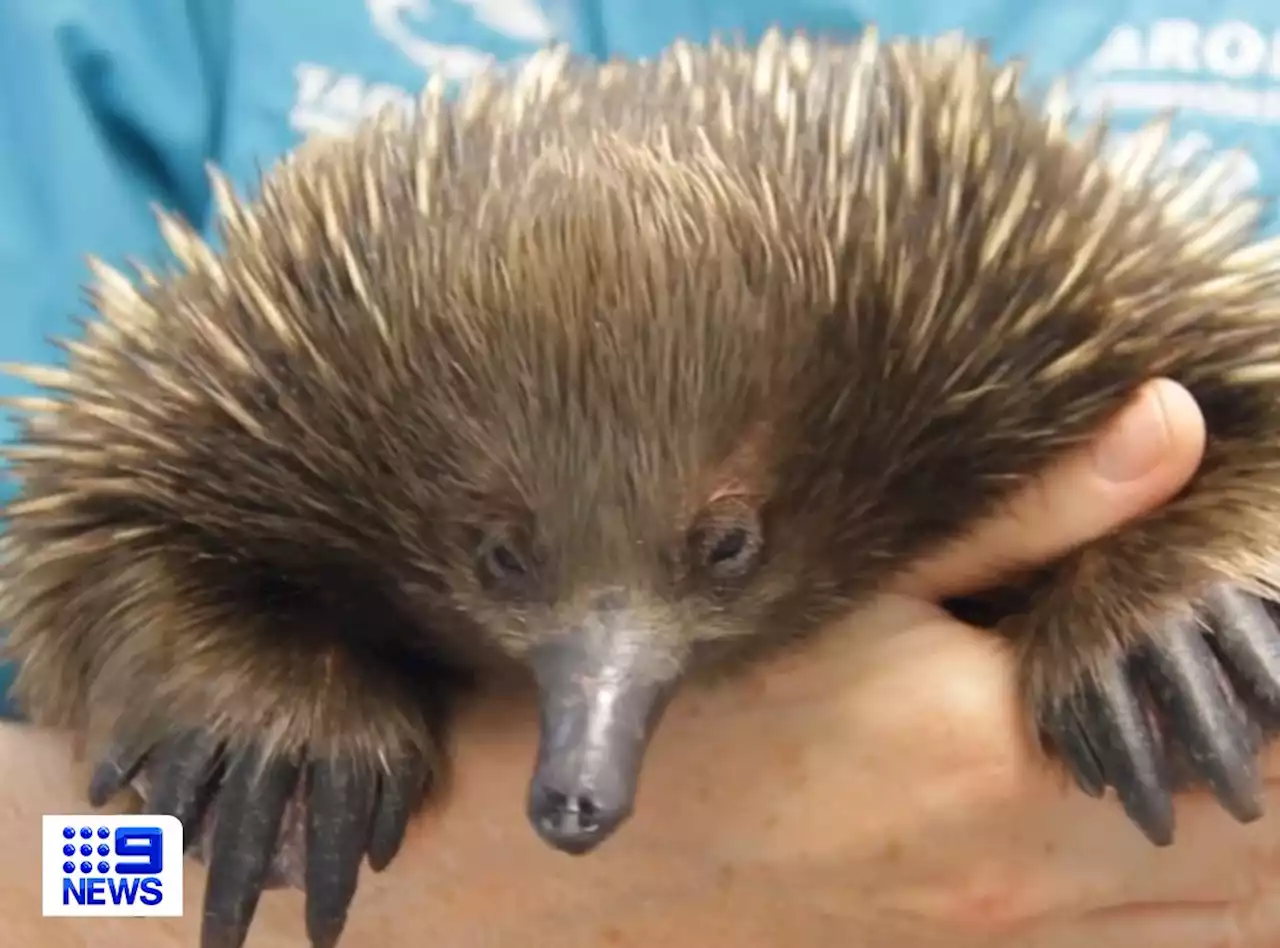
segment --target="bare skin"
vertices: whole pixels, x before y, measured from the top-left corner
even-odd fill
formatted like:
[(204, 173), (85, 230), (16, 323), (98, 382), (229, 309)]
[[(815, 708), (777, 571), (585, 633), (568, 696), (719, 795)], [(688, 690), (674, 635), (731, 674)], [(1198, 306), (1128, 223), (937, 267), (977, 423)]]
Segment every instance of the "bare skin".
[[(952, 621), (929, 602), (980, 585), (1011, 566), (1039, 562), (1151, 509), (1176, 491), (1196, 467), (1204, 443), (1201, 417), (1185, 390), (1157, 382), (1103, 436), (1095, 450), (1067, 459), (1003, 517), (936, 561), (922, 566), (857, 618), (858, 638), (836, 633), (731, 685), (683, 696), (670, 711), (651, 753), (637, 816), (624, 832), (588, 860), (572, 860), (539, 843), (523, 818), (523, 794), (536, 737), (534, 723), (494, 708), (463, 720), (458, 731), (458, 782), (448, 808), (419, 822), (391, 870), (363, 880), (343, 944), (352, 948), (613, 946), (818, 948), (855, 943), (869, 948), (1111, 946), (1267, 946), (1280, 943), (1280, 816), (1241, 828), (1206, 797), (1190, 795), (1178, 801), (1178, 846), (1158, 851), (1128, 824), (1115, 802), (1089, 800), (1040, 760), (1019, 728), (1010, 662), (990, 636)], [(65, 737), (11, 725), (0, 730), (0, 822), (11, 841), (0, 867), (0, 912), (6, 945), (163, 948), (195, 945), (204, 873), (189, 864), (185, 919), (66, 921), (39, 917), (39, 813), (82, 810), (83, 772), (72, 764)], [(253, 948), (302, 948), (301, 899), (295, 892), (266, 897), (248, 943)], [(1280, 752), (1267, 759), (1271, 812), (1280, 813)]]

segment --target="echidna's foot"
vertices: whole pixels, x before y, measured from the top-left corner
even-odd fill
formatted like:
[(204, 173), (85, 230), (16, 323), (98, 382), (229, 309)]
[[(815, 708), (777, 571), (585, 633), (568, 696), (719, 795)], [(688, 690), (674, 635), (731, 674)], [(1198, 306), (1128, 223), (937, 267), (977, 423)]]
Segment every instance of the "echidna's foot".
[(301, 762), (283, 757), (263, 757), (256, 747), (234, 750), (197, 731), (176, 736), (142, 754), (119, 752), (107, 756), (96, 769), (90, 785), (90, 801), (98, 807), (131, 781), (143, 796), (147, 811), (175, 815), (183, 824), (186, 849), (208, 866), (200, 948), (239, 948), (244, 942), (262, 892), (290, 885), (305, 890), (308, 936), (314, 948), (330, 948), (339, 940), (356, 887), (360, 865), (366, 854), (373, 870), (380, 871), (393, 859), (403, 840), (409, 819), (422, 795), (425, 769), (407, 766), (392, 780), (378, 777), (369, 763), (324, 759)]
[[(1250, 594), (1226, 588), (1214, 590), (1196, 610), (1166, 621), (1142, 646), (1126, 654), (1084, 656), (1077, 674), (1045, 669), (1040, 681), (1058, 681), (1064, 692), (1033, 694), (1033, 705), (1045, 742), (1062, 758), (1084, 792), (1099, 797), (1107, 786), (1114, 788), (1129, 817), (1155, 845), (1169, 845), (1174, 838), (1173, 792), (1190, 787), (1208, 787), (1226, 811), (1243, 824), (1261, 817), (1263, 806), (1257, 757), (1264, 735), (1280, 724), (1280, 631), (1267, 605)], [(1033, 664), (1038, 660), (1034, 650), (1026, 657)]]

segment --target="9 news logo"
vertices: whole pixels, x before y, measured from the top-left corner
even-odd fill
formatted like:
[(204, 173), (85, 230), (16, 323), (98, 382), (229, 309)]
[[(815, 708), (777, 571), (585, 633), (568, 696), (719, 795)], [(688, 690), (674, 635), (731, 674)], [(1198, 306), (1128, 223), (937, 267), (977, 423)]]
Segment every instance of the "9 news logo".
[(42, 879), (44, 916), (88, 917), (93, 916), (140, 917), (182, 916), (183, 910), (183, 834), (180, 822), (172, 816), (136, 815), (43, 816)]

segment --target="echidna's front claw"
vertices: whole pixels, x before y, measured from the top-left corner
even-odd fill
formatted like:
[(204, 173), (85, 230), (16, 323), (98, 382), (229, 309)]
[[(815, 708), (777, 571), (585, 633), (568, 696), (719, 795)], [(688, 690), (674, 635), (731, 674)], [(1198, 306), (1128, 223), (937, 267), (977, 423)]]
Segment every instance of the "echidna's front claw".
[(1173, 841), (1172, 792), (1190, 786), (1205, 786), (1235, 819), (1245, 824), (1262, 816), (1263, 804), (1257, 757), (1263, 731), (1280, 723), (1280, 629), (1261, 600), (1237, 589), (1216, 588), (1199, 607), (1170, 618), (1137, 648), (1102, 659), (1091, 655), (1070, 693), (1042, 699), (1039, 717), (1042, 733), (1085, 791), (1098, 796), (1106, 785), (1113, 786), (1130, 817), (1157, 846)]
[(144, 799), (144, 812), (175, 816), (183, 825), (185, 851), (207, 865), (207, 877), (202, 920), (201, 948), (241, 948), (263, 891), (286, 886), (305, 890), (307, 935), (313, 948), (332, 948), (339, 942), (357, 886), (360, 866), (366, 856), (375, 872), (386, 868), (401, 847), (411, 816), (420, 808), (434, 775), (426, 752), (401, 754), (389, 769), (384, 761), (348, 755), (339, 757), (271, 754), (255, 742), (229, 744), (206, 729), (183, 729), (149, 742), (127, 733), (120, 736), (95, 767), (88, 790), (91, 803), (97, 807), (131, 784)]
[(305, 882), (307, 931), (313, 948), (330, 948), (337, 943), (345, 924), (349, 907), (356, 890), (360, 866), (370, 839), (371, 821), (378, 785), (377, 777), (371, 770), (340, 761), (326, 760), (311, 763), (308, 768)]
[(1275, 616), (1280, 607), (1248, 594), (1226, 588), (1215, 590), (1207, 600), (1210, 606), (1208, 621), (1213, 634), (1207, 640), (1217, 655), (1253, 721), (1264, 731), (1270, 732), (1280, 728), (1280, 633)]
[(119, 742), (106, 751), (96, 765), (91, 776), (87, 793), (90, 804), (95, 807), (103, 807), (114, 797), (132, 783), (152, 749), (142, 742)]
[(286, 758), (261, 759), (255, 749), (245, 749), (230, 760), (218, 791), (203, 912), (201, 948), (241, 948), (273, 864), (285, 809), (298, 786), (299, 766)]
[(381, 870), (391, 859), (402, 841), (409, 816), (421, 798), (424, 770), (406, 765), (397, 786), (381, 786), (374, 767), (352, 761), (314, 760), (304, 770), (294, 759), (263, 756), (254, 745), (232, 750), (205, 730), (180, 731), (142, 752), (137, 741), (122, 740), (103, 756), (90, 779), (90, 802), (99, 807), (130, 783), (136, 784), (149, 812), (176, 816), (184, 827), (184, 850), (205, 862), (208, 869), (202, 924), (201, 948), (238, 948), (243, 944), (262, 892), (285, 884), (306, 889), (307, 929), (314, 948), (332, 948), (341, 936), (366, 850), (374, 867)]
[(1154, 844), (1165, 846), (1173, 841), (1173, 818), (1171, 792), (1166, 773), (1159, 756), (1158, 743), (1134, 689), (1124, 670), (1122, 656), (1094, 670), (1093, 675), (1080, 681), (1075, 692), (1041, 715), (1041, 727), (1085, 791), (1097, 794), (1105, 784), (1115, 788), (1128, 816)]
[(215, 792), (221, 764), (222, 745), (205, 731), (193, 730), (172, 737), (153, 750), (145, 763), (144, 770), (148, 785), (144, 795), (149, 811), (176, 817), (182, 823), (184, 848), (188, 850), (198, 845), (204, 821)]
[(1145, 689), (1165, 740), (1169, 777), (1174, 786), (1205, 785), (1229, 813), (1241, 822), (1249, 822), (1262, 816), (1261, 785), (1257, 769), (1257, 733), (1223, 669), (1204, 635), (1215, 628), (1229, 629), (1231, 624), (1208, 602), (1201, 615), (1190, 613), (1169, 622), (1160, 639), (1139, 650), (1131, 660), (1130, 678)]
[(397, 855), (403, 843), (410, 819), (419, 808), (431, 786), (431, 771), (423, 757), (404, 757), (396, 764), (394, 780), (384, 773), (379, 779), (379, 791), (377, 795), (367, 849), (369, 865), (376, 872), (382, 872)]

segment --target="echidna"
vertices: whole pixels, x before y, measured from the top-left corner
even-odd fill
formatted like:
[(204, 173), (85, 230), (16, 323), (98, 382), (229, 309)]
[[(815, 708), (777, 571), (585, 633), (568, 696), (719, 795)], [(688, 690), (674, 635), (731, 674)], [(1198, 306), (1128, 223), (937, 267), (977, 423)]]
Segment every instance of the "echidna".
[(1015, 646), (1029, 721), (1090, 794), (1114, 786), (1133, 821), (1158, 845), (1172, 841), (1174, 776), (1195, 778), (1242, 822), (1261, 813), (1255, 752), (1280, 710), (1280, 635), (1270, 614), (1280, 550), (1280, 246), (1254, 242), (1257, 202), (1209, 207), (1213, 169), (1159, 178), (1164, 132), (1155, 126), (1118, 166), (1103, 161), (1103, 127), (1077, 137), (1061, 94), (1023, 93), (1018, 72), (964, 39), (839, 45), (773, 33), (756, 46), (679, 44), (651, 62), (592, 64), (549, 49), (510, 75), (488, 74), (455, 99), (433, 84), (413, 118), (386, 114), (350, 139), (316, 144), (273, 170), (250, 203), (219, 181), (220, 251), (171, 218), (160, 223), (180, 267), (136, 280), (99, 268), (95, 318), (67, 348), (67, 367), (19, 370), (40, 387), (11, 458), (23, 490), (9, 508), (3, 616), (22, 667), (18, 691), (36, 720), (81, 730), (97, 756), (92, 801), (144, 777), (149, 805), (211, 841), (203, 945), (239, 946), (271, 866), (289, 800), (306, 818), (280, 845), (304, 845), (308, 928), (314, 946), (336, 943), (363, 855), (379, 868), (392, 858), (411, 813), (444, 776), (447, 716), (468, 680), (507, 669), (530, 669), (541, 696), (542, 741), (528, 799), (531, 822), (552, 846), (582, 854), (606, 839), (630, 814), (647, 739), (678, 681), (815, 630), (1007, 499), (1065, 450), (1086, 442), (1147, 378), (1167, 375), (1189, 387), (1208, 418), (1208, 453), (1191, 487), (1162, 510), (1069, 556), (1019, 586), (1027, 602), (998, 625)]

